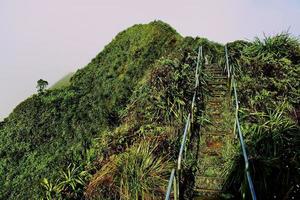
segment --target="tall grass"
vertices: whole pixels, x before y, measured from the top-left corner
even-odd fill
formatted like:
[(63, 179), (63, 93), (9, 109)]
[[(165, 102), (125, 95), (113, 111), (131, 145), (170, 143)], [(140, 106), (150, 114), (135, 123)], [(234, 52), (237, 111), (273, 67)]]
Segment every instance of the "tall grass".
[(156, 148), (158, 147), (156, 143), (142, 142), (133, 146), (127, 151), (119, 155), (112, 157), (109, 162), (100, 169), (89, 184), (86, 191), (86, 197), (89, 199), (93, 199), (97, 197), (97, 199), (119, 199), (128, 200), (139, 199), (143, 200), (160, 199), (163, 197), (167, 183), (169, 174), (172, 167), (172, 163), (165, 159), (165, 158), (155, 154)]

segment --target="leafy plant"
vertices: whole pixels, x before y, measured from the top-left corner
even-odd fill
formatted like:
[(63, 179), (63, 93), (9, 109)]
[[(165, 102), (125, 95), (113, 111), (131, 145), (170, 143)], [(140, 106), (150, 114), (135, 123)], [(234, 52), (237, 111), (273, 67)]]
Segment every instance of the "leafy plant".
[(61, 199), (60, 193), (63, 189), (63, 186), (60, 184), (53, 184), (46, 178), (44, 178), (41, 182), (41, 186), (44, 188), (45, 192), (45, 199), (49, 200), (54, 199)]
[(58, 179), (56, 179), (55, 184), (50, 182), (49, 180), (45, 178), (42, 180), (41, 184), (45, 191), (45, 198), (48, 199), (78, 199), (83, 197), (83, 188), (85, 184), (90, 177), (91, 175), (86, 171), (82, 171), (82, 166), (80, 166), (76, 167), (74, 164), (70, 164), (65, 171), (61, 171)]

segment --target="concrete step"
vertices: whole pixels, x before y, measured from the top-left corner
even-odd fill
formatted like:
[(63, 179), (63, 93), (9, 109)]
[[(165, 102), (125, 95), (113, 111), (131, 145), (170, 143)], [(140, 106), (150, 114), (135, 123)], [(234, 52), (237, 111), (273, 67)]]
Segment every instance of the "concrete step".
[(222, 75), (224, 76), (217, 76), (213, 77), (213, 80), (219, 80), (217, 79), (223, 80), (224, 78), (227, 82), (227, 76)]
[[(224, 165), (224, 163), (220, 163), (213, 165), (205, 164), (201, 164), (199, 169), (197, 170), (199, 170), (199, 174), (201, 174), (203, 176), (212, 176), (217, 177), (222, 176)], [(218, 156), (207, 156), (213, 158), (218, 158)]]
[(226, 90), (224, 90), (221, 88), (222, 89), (216, 88), (212, 88), (214, 89), (207, 88), (210, 90), (207, 90), (211, 93), (209, 94), (216, 94), (220, 93), (223, 94), (227, 94), (227, 90), (228, 91), (226, 87)]
[(207, 80), (219, 80), (217, 79), (222, 80), (223, 80), (227, 81), (227, 77), (220, 73), (210, 73), (212, 74), (208, 74), (208, 76)]
[[(206, 110), (209, 110), (213, 112), (215, 111), (215, 112), (219, 111), (222, 107), (224, 105), (220, 104), (213, 103), (210, 103), (206, 104)], [(208, 113), (210, 112), (205, 112)], [(208, 117), (208, 114), (207, 115)]]
[(208, 77), (213, 77), (211, 78), (218, 77), (222, 76), (223, 78), (223, 76), (226, 77), (222, 71), (207, 71), (205, 72)]
[(226, 120), (226, 118), (220, 113), (217, 113), (213, 114), (208, 114), (207, 116), (209, 121), (223, 125), (224, 125), (224, 124)]
[(227, 83), (227, 81), (222, 79), (220, 80), (222, 81), (218, 81), (212, 80), (207, 81), (208, 87), (212, 87), (217, 86), (215, 85), (222, 86), (228, 88)]
[(223, 128), (220, 130), (206, 128), (202, 130), (200, 130), (200, 137), (204, 135), (207, 136), (205, 135), (210, 136), (218, 136), (227, 137), (225, 136), (230, 137), (234, 137), (234, 134), (233, 136), (232, 131), (223, 130), (225, 129)]
[(232, 131), (230, 127), (230, 129), (223, 126), (218, 126), (210, 125), (206, 127), (204, 127), (206, 128), (202, 130), (202, 133), (205, 134), (214, 134), (214, 133), (218, 135), (220, 133), (224, 133), (221, 135), (224, 135), (228, 133), (228, 134), (232, 134), (232, 132), (230, 131)]
[(215, 89), (211, 89), (210, 92), (212, 94), (216, 94), (220, 93), (223, 94), (227, 94), (227, 88), (224, 92), (224, 90), (220, 90), (219, 88), (213, 88)]
[(211, 119), (210, 121), (210, 125), (209, 123), (208, 126), (215, 127), (220, 127), (224, 128), (225, 122), (225, 120), (224, 119), (217, 121), (219, 120)]
[(221, 193), (220, 190), (216, 190), (204, 189), (197, 189), (195, 192), (193, 199), (196, 200), (219, 200), (220, 198)]
[(219, 118), (224, 117), (223, 114), (224, 113), (220, 110), (217, 110), (213, 108), (215, 107), (210, 107), (205, 110), (210, 110), (210, 112), (205, 112), (208, 114), (205, 114), (209, 117), (214, 117)]
[(211, 103), (212, 104), (217, 103), (218, 105), (218, 103), (222, 104), (224, 102), (224, 98), (220, 97), (215, 97), (208, 99), (206, 103)]
[(224, 76), (227, 74), (223, 72), (225, 71), (218, 69), (206, 69), (203, 71), (207, 74), (212, 74), (216, 73), (221, 74)]
[(207, 81), (224, 81), (228, 82), (227, 76), (226, 76), (219, 74), (212, 74), (208, 75), (208, 76), (206, 80)]
[(217, 93), (211, 93), (210, 95), (213, 97), (224, 97), (228, 94), (220, 92), (215, 92)]
[[(220, 111), (221, 108), (222, 110), (223, 104), (222, 103), (212, 102), (208, 103), (206, 103), (206, 108), (207, 110), (216, 111), (214, 112)], [(208, 111), (207, 113), (209, 113)]]
[(202, 158), (198, 160), (198, 166), (197, 175), (212, 177), (221, 177), (222, 175), (225, 162), (223, 158), (220, 156), (207, 156), (204, 154), (199, 154), (198, 157)]
[(219, 71), (223, 73), (225, 71), (221, 68), (217, 67), (208, 67), (203, 70), (205, 71), (209, 71), (207, 72), (214, 71)]
[(215, 116), (218, 117), (216, 116), (223, 117), (222, 114), (223, 112), (219, 110), (211, 110), (213, 111), (209, 112), (209, 116)]
[(209, 150), (207, 149), (204, 151), (199, 152), (198, 157), (209, 157), (207, 156), (213, 157), (217, 157), (221, 156), (221, 152), (217, 150)]
[(216, 177), (198, 176), (196, 176), (195, 185), (196, 190), (203, 190), (201, 189), (208, 190), (216, 190), (221, 191), (222, 189), (223, 184), (225, 181), (225, 179)]
[(217, 148), (215, 147), (203, 147), (199, 153), (198, 156), (215, 156), (217, 157), (222, 155), (221, 149), (223, 145)]
[(221, 135), (204, 134), (202, 136), (201, 134), (200, 141), (200, 147), (203, 147), (204, 149), (208, 148), (209, 149), (218, 149), (222, 148), (225, 143), (224, 140), (227, 137), (225, 137)]
[(226, 84), (223, 85), (219, 84), (216, 84), (212, 85), (208, 85), (208, 90), (212, 92), (223, 91), (228, 91), (228, 88)]
[(213, 114), (209, 114), (208, 117), (210, 121), (215, 121), (213, 120), (220, 121), (224, 120), (224, 118), (222, 114), (220, 113), (217, 113)]
[(214, 79), (209, 79), (205, 82), (209, 85), (219, 85), (217, 84), (222, 85), (227, 85), (228, 83), (229, 82), (225, 79), (217, 78), (212, 78)]
[(206, 102), (213, 101), (220, 101), (225, 102), (223, 101), (229, 100), (223, 97), (207, 97), (206, 100)]
[(221, 96), (216, 97), (220, 99), (217, 99), (213, 97), (213, 98), (208, 100), (204, 102), (204, 106), (205, 105), (207, 110), (206, 111), (207, 114), (213, 112), (222, 112), (223, 110), (224, 104), (224, 100), (220, 100), (224, 97)]

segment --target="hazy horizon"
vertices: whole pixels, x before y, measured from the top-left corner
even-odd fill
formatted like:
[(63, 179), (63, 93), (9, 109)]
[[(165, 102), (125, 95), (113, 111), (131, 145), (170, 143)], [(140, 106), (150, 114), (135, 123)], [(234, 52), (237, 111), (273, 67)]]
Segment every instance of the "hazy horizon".
[(125, 1), (115, 0), (108, 1), (104, 0), (66, 0), (62, 1), (54, 0), (49, 1), (29, 0), (25, 1), (11, 0), (1, 0), (0, 5), (0, 56), (0, 89), (1, 93), (0, 102), (0, 121), (5, 117), (22, 101), (36, 92), (36, 81), (41, 78), (47, 80), (51, 85), (67, 74), (85, 66), (93, 58), (121, 31), (135, 24), (148, 23), (154, 20), (161, 20), (169, 24), (184, 36), (194, 36), (205, 37), (210, 40), (222, 43), (241, 39), (250, 40), (257, 36), (272, 35), (288, 30), (293, 35), (299, 38), (300, 30), (300, 1), (294, 0), (281, 1), (277, 0), (213, 0), (209, 1), (193, 0), (180, 1), (174, 0), (159, 1), (155, 0), (150, 1), (132, 0)]

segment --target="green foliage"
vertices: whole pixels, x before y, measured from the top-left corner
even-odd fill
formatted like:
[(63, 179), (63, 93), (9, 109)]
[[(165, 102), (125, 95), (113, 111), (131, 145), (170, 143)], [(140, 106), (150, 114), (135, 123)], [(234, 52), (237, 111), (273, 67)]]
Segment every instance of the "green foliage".
[[(137, 197), (127, 196), (132, 194), (127, 194), (120, 193), (118, 182), (114, 182), (110, 177), (102, 175), (115, 170), (114, 164), (117, 155), (127, 151), (131, 146), (135, 146), (144, 141), (154, 141), (158, 146), (158, 152), (160, 156), (165, 156), (174, 162), (178, 154), (178, 149), (184, 124), (185, 118), (190, 110), (191, 104), (190, 100), (193, 95), (195, 78), (194, 73), (196, 65), (197, 44), (200, 40), (187, 38), (181, 41), (178, 46), (169, 56), (161, 58), (155, 63), (153, 68), (148, 71), (146, 75), (137, 85), (125, 109), (120, 112), (120, 116), (122, 116), (121, 125), (113, 131), (107, 132), (105, 139), (101, 140), (101, 146), (106, 155), (100, 158), (100, 168), (90, 183), (87, 191), (89, 198), (97, 198), (98, 194), (103, 199), (107, 198), (118, 199), (120, 195), (126, 198), (137, 199)], [(151, 185), (151, 191), (163, 190), (155, 185)], [(138, 169), (132, 165), (133, 171)], [(100, 192), (99, 188), (104, 188)], [(97, 187), (98, 183), (102, 186)]]
[(157, 155), (158, 148), (157, 141), (153, 142), (154, 143), (142, 142), (133, 146), (127, 151), (114, 157), (95, 174), (87, 189), (87, 197), (91, 199), (127, 199), (125, 200), (134, 199), (157, 199), (161, 196), (164, 196), (165, 188), (172, 165), (166, 158)]
[(272, 107), (272, 102), (281, 102), (286, 101), (296, 108), (294, 109), (299, 109), (300, 93), (300, 85), (299, 81), (300, 67), (299, 63), (300, 57), (300, 47), (298, 39), (292, 37), (284, 33), (273, 37), (268, 37), (263, 40), (256, 39), (253, 43), (244, 44), (242, 49), (229, 48), (229, 51), (236, 52), (241, 52), (232, 54), (231, 60), (238, 60), (238, 62), (233, 62), (242, 67), (242, 73), (238, 74), (240, 86), (239, 86), (241, 93), (241, 101), (245, 103), (245, 107), (255, 110), (265, 110)]
[[(205, 53), (207, 62), (224, 64), (223, 46), (203, 38), (182, 37), (168, 25), (159, 20), (145, 25), (136, 25), (120, 33), (85, 67), (77, 71), (68, 82), (69, 77), (49, 90), (40, 87), (41, 93), (32, 96), (17, 106), (7, 119), (0, 123), (0, 199), (80, 199), (84, 198), (107, 199), (155, 199), (154, 193), (163, 196), (171, 167), (177, 155), (185, 118), (190, 110), (190, 105), (194, 89), (194, 73), (197, 56), (197, 49), (201, 44)], [(297, 151), (299, 142), (299, 93), (300, 53), (298, 40), (286, 34), (250, 42), (236, 41), (228, 45), (230, 59), (239, 83), (238, 87), (240, 102), (244, 112), (242, 117), (243, 127), (250, 152), (252, 171), (259, 196), (266, 194), (268, 198), (275, 194), (279, 197), (290, 196), (287, 191), (293, 191), (299, 179), (299, 152)], [(231, 171), (231, 178), (227, 186), (228, 190), (237, 195), (241, 189), (245, 191), (247, 187), (242, 166), (243, 161), (241, 156), (237, 156)], [(204, 120), (200, 116), (203, 99), (197, 97), (195, 119), (199, 123)], [(200, 81), (205, 90), (199, 92), (200, 96), (206, 94), (206, 81), (209, 77), (202, 72)], [(185, 167), (192, 168), (195, 162), (194, 157), (189, 155)], [(226, 159), (230, 159), (234, 148), (225, 150)], [(278, 174), (276, 181), (271, 178)], [(286, 105), (285, 110), (279, 105)]]
[[(258, 199), (294, 199), (299, 191), (297, 183), (299, 183), (300, 176), (299, 169), (299, 148), (300, 142), (299, 113), (300, 87), (299, 83), (300, 67), (299, 63), (300, 47), (299, 41), (285, 33), (272, 37), (268, 37), (262, 40), (257, 39), (252, 43), (241, 43), (229, 46), (230, 56), (230, 60), (235, 62), (241, 70), (236, 74), (238, 79), (238, 94), (242, 110), (242, 127), (245, 134), (249, 153), (251, 172)], [(231, 171), (231, 178), (229, 179), (225, 188), (238, 196), (240, 191), (244, 194), (247, 199), (251, 199), (243, 169), (243, 157), (239, 154)]]
[(70, 164), (67, 169), (66, 171), (62, 171), (60, 172), (60, 176), (55, 182), (55, 184), (51, 183), (47, 178), (45, 178), (41, 181), (41, 185), (44, 189), (45, 193), (45, 199), (82, 199), (83, 197), (83, 188), (86, 182), (90, 177), (90, 176), (89, 172), (85, 171), (80, 171), (82, 170), (82, 166), (75, 167), (75, 165)]
[(61, 199), (61, 196), (60, 198), (59, 194), (62, 190), (62, 185), (56, 184), (58, 185), (53, 185), (52, 183), (48, 181), (49, 180), (45, 178), (41, 181), (41, 185), (44, 189), (46, 194), (45, 195), (47, 200), (54, 199)]
[(178, 33), (166, 24), (159, 21), (144, 25), (136, 25), (120, 33), (109, 45), (84, 68), (78, 71), (71, 79), (71, 85), (60, 89), (48, 90), (33, 96), (18, 105), (10, 115), (1, 125), (0, 132), (1, 139), (0, 150), (0, 199), (38, 199), (43, 193), (39, 186), (41, 178), (46, 177), (50, 180), (58, 180), (60, 169), (66, 168), (69, 163), (85, 163), (89, 169), (93, 170), (92, 162), (101, 152), (103, 148), (96, 143), (101, 138), (104, 132), (112, 130), (120, 124), (119, 112), (124, 109), (135, 87), (159, 57), (169, 54), (181, 39)]

